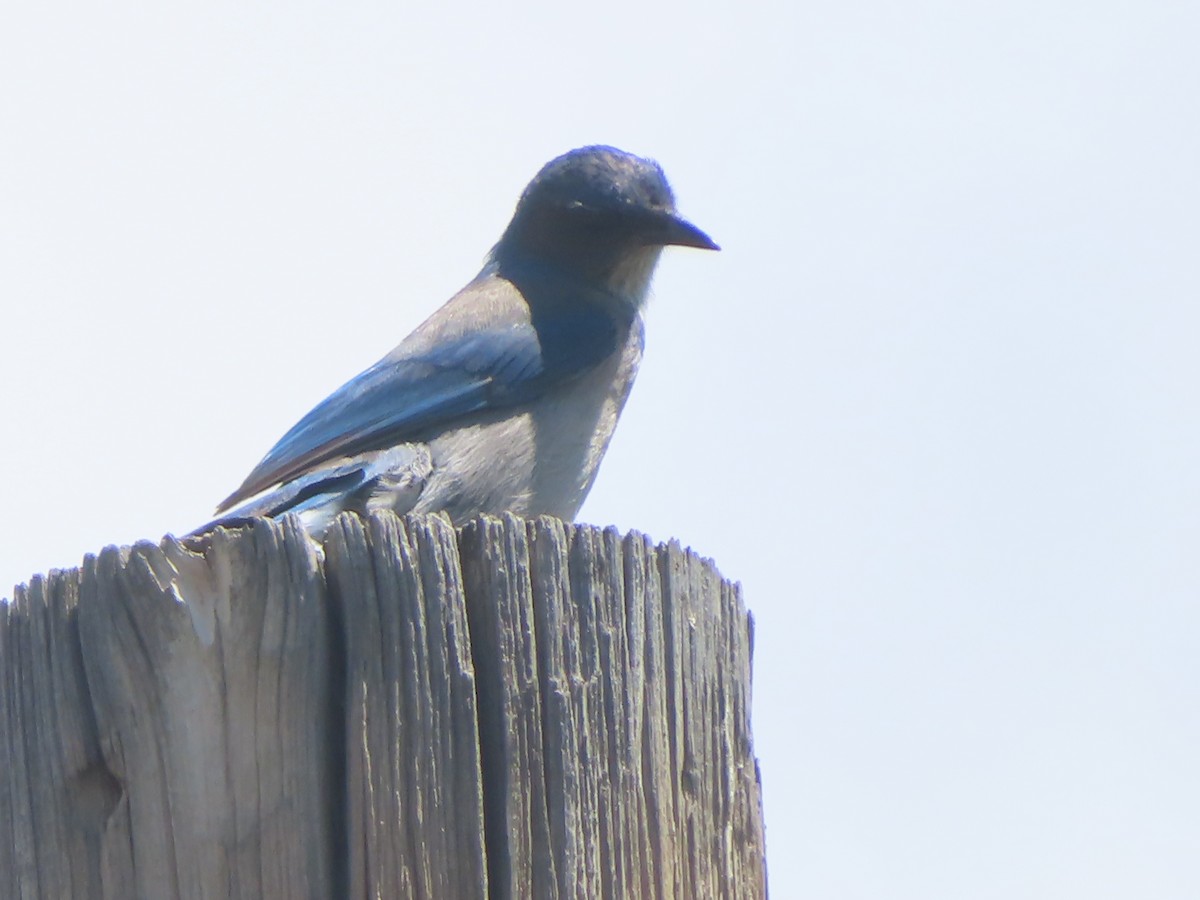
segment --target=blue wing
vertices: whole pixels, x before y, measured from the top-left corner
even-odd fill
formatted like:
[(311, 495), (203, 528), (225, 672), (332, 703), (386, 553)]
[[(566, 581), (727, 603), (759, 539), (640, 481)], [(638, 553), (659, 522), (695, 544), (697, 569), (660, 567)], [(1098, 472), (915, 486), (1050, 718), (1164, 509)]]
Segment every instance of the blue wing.
[(610, 313), (594, 304), (555, 302), (533, 312), (531, 321), (492, 322), (454, 338), (434, 343), (407, 340), (388, 356), (334, 392), (296, 424), (259, 463), (239, 489), (218, 507), (219, 513), (272, 485), (295, 478), (335, 458), (401, 444), (472, 413), (525, 403), (591, 369), (617, 347), (617, 325)]

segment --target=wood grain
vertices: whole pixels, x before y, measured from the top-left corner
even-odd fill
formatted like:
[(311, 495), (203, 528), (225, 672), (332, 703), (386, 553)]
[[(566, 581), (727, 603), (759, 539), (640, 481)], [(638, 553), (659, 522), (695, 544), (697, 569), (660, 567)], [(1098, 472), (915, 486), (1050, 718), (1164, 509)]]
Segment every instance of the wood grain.
[(318, 547), (291, 517), (215, 534), (201, 552), (169, 538), (87, 556), (81, 568), (36, 577), (0, 609), (0, 894), (16, 898), (366, 897), (615, 898), (764, 897), (766, 888), (760, 785), (750, 731), (752, 625), (736, 585), (681, 546), (550, 519), (482, 518), (455, 532), (446, 518), (340, 517)]

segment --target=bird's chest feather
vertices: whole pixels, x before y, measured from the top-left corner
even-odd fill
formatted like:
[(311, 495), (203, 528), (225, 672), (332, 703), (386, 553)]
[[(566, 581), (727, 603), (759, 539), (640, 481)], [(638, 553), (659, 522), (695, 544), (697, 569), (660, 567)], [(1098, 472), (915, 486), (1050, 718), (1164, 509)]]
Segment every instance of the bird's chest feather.
[(457, 522), (482, 512), (493, 513), (508, 511), (527, 516), (546, 514), (572, 520), (591, 486), (633, 382), (642, 355), (643, 335), (641, 320), (636, 318), (614, 353), (587, 372), (521, 408), (445, 432), (430, 441), (436, 474), (416, 508), (446, 509)]

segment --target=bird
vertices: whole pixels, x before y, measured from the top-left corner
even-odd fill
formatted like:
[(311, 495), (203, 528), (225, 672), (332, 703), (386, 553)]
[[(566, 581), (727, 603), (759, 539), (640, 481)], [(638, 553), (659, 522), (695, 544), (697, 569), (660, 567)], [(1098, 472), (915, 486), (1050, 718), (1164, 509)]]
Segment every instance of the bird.
[(718, 250), (716, 242), (676, 212), (674, 195), (659, 163), (609, 146), (595, 145), (575, 149), (547, 162), (522, 192), (511, 219), (477, 276), (389, 353), (320, 402), (276, 443), (234, 492), (218, 505), (215, 519), (192, 532), (193, 536), (260, 518), (296, 513), (307, 531), (318, 539), (339, 513), (390, 509), (400, 514), (445, 512), (456, 525), (482, 514), (548, 515), (572, 522), (592, 486), (641, 362), (644, 344), (643, 312), (655, 268), (665, 246)]

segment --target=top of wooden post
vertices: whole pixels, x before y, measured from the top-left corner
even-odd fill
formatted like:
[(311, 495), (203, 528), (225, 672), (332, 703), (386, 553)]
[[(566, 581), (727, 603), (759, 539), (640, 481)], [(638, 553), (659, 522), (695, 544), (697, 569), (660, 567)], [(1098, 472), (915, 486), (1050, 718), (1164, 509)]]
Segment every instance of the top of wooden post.
[(0, 609), (0, 814), (12, 827), (11, 840), (0, 840), (0, 895), (16, 897), (756, 897), (766, 892), (759, 781), (749, 728), (752, 627), (737, 587), (677, 543), (654, 546), (643, 536), (544, 519), (481, 518), (456, 531), (444, 517), (401, 518), (340, 516), (319, 547), (290, 518), (217, 533), (202, 553), (169, 538), (89, 555), (81, 568), (35, 578)]

